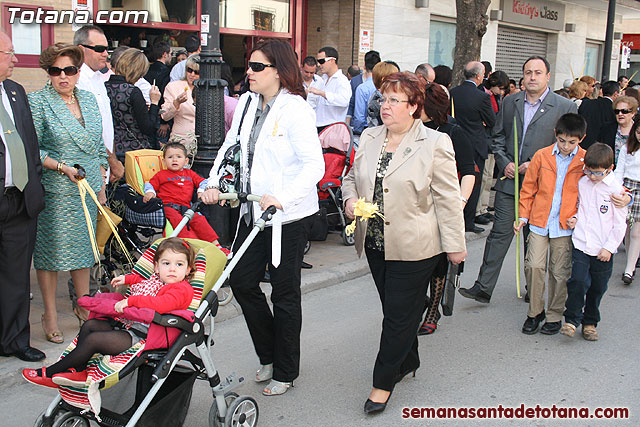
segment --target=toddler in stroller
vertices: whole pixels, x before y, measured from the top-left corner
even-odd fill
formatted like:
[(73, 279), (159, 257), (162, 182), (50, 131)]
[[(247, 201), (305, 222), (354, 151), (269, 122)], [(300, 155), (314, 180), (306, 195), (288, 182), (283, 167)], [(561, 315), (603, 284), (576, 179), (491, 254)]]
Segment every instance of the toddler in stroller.
[[(193, 290), (187, 279), (195, 269), (194, 261), (195, 255), (190, 245), (179, 238), (168, 238), (159, 245), (154, 257), (154, 274), (146, 280), (134, 273), (114, 278), (112, 282), (113, 286), (129, 284), (131, 293), (128, 297), (115, 303), (114, 310), (120, 314), (127, 307), (150, 308), (161, 314), (176, 310), (188, 309), (193, 296)], [(95, 353), (110, 355), (116, 355), (125, 351), (142, 339), (146, 338), (149, 325), (141, 322), (131, 321), (123, 318), (107, 319), (92, 318), (84, 323), (80, 330), (75, 348), (53, 365), (39, 369), (23, 369), (23, 376), (26, 380), (35, 384), (50, 387), (56, 387), (60, 385), (75, 387), (83, 386), (87, 381), (86, 365)]]
[[(189, 160), (185, 146), (181, 143), (173, 142), (165, 145), (163, 152), (163, 162), (166, 168), (157, 172), (144, 186), (144, 195), (143, 202), (147, 204), (154, 196), (159, 198), (163, 201), (165, 215), (172, 227), (176, 227), (182, 219), (184, 214), (190, 207), (195, 188), (199, 193), (203, 192), (207, 184), (206, 180), (190, 169), (184, 169)], [(178, 237), (198, 239), (211, 242), (228, 255), (229, 251), (218, 243), (218, 236), (203, 215), (196, 213), (187, 226), (180, 233)]]

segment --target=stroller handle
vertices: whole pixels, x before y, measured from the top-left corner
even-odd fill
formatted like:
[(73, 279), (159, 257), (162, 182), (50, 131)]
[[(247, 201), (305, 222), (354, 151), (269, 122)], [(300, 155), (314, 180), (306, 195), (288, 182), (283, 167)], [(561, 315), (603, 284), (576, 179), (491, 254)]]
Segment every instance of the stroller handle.
[(221, 200), (228, 200), (233, 201), (237, 200), (242, 203), (249, 201), (254, 202), (260, 202), (261, 196), (242, 192), (240, 193), (220, 193), (218, 197), (220, 201)]

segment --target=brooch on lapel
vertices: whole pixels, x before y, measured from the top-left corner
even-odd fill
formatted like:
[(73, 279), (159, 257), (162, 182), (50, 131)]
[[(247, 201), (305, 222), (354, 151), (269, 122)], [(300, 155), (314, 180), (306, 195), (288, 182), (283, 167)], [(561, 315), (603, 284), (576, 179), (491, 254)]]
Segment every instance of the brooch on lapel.
[(404, 151), (403, 156), (405, 157), (411, 152), (411, 148), (407, 147)]
[(12, 97), (12, 99), (15, 103), (16, 99), (15, 96), (18, 94), (14, 91), (11, 91)]
[(540, 111), (542, 113), (544, 113), (545, 110), (541, 108)]

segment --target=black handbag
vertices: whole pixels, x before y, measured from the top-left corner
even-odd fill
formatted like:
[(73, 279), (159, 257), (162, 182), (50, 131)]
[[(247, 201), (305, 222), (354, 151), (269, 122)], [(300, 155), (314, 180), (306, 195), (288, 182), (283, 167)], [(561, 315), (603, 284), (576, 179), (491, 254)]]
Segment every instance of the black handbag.
[(245, 104), (238, 128), (236, 138), (236, 143), (228, 148), (220, 165), (218, 171), (218, 175), (222, 172), (220, 180), (218, 184), (221, 192), (226, 193), (237, 193), (241, 191), (241, 174), (240, 170), (241, 162), (241, 151), (240, 134), (245, 116), (252, 99), (250, 96)]
[(124, 217), (129, 223), (142, 226), (146, 226), (158, 228), (164, 228), (166, 220), (164, 210), (164, 206), (162, 200), (158, 198), (152, 198), (146, 203), (143, 202), (143, 196), (137, 193), (134, 189), (123, 183), (116, 191), (116, 199), (124, 200), (125, 208)]
[(456, 291), (460, 286), (460, 275), (463, 271), (464, 265), (464, 261), (457, 265), (448, 262), (448, 266), (445, 287), (441, 303), (443, 315), (450, 316), (453, 314), (453, 309)]

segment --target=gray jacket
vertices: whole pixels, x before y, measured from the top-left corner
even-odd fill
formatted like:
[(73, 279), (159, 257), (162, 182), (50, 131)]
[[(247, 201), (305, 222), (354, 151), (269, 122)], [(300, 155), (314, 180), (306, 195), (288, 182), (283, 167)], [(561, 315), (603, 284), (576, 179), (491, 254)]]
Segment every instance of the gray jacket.
[[(512, 195), (514, 194), (514, 179), (501, 179), (504, 175), (504, 169), (509, 163), (514, 161), (514, 115), (516, 119), (516, 123), (518, 139), (518, 144), (520, 148), (519, 163), (523, 163), (531, 160), (536, 151), (540, 149), (555, 143), (555, 135), (554, 131), (557, 120), (566, 113), (577, 113), (577, 107), (573, 102), (550, 91), (546, 96), (531, 121), (527, 130), (525, 140), (522, 142), (522, 135), (524, 115), (524, 101), (525, 91), (505, 97), (502, 103), (502, 107), (498, 113), (492, 135), (492, 149), (499, 172), (499, 178), (495, 186), (496, 190)], [(520, 175), (520, 186), (523, 182), (524, 175)]]

